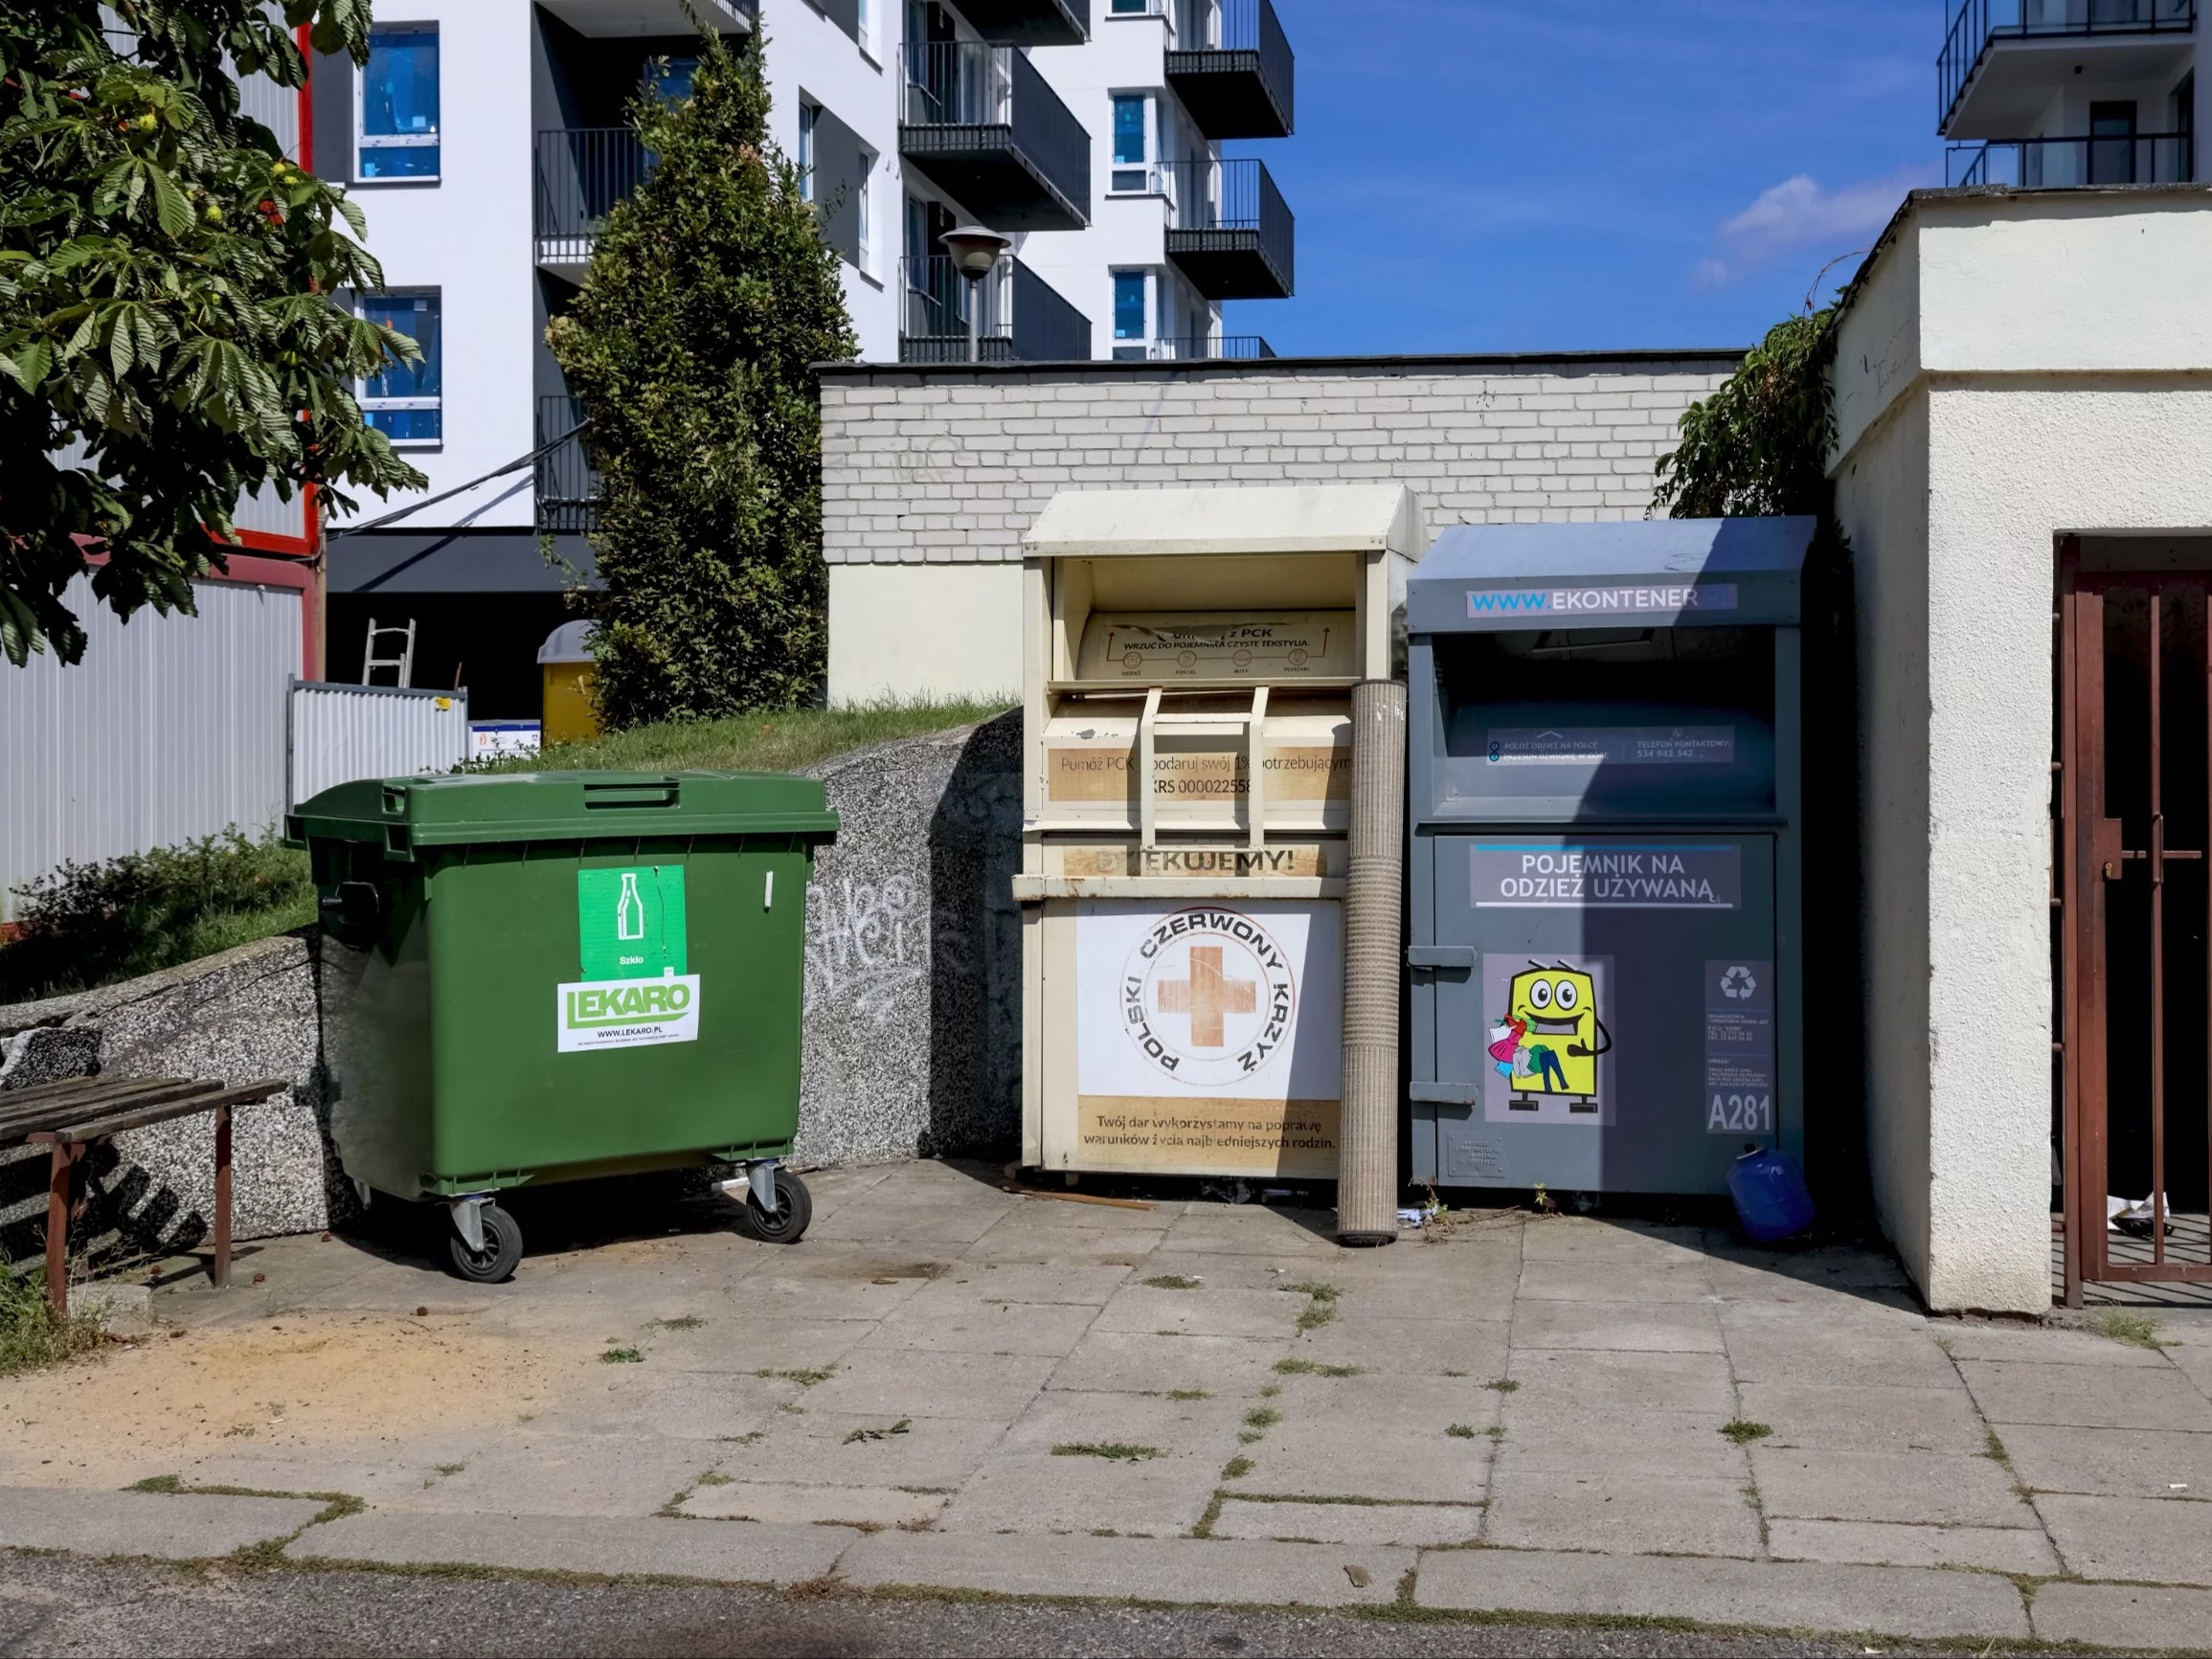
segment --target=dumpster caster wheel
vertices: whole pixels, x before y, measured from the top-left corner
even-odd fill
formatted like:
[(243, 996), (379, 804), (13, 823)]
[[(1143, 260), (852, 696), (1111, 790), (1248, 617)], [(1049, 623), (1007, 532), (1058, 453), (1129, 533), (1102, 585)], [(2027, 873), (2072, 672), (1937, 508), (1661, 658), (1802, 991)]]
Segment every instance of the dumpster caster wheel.
[(762, 1209), (756, 1199), (748, 1194), (745, 1202), (746, 1225), (753, 1236), (764, 1243), (789, 1244), (799, 1243), (811, 1221), (811, 1196), (800, 1177), (779, 1167), (774, 1176), (779, 1209), (772, 1216)]
[(485, 1201), (477, 1207), (483, 1237), (483, 1249), (473, 1249), (456, 1227), (447, 1243), (453, 1267), (461, 1278), (474, 1283), (490, 1284), (502, 1283), (511, 1277), (523, 1253), (523, 1238), (518, 1224), (511, 1216), (495, 1203)]

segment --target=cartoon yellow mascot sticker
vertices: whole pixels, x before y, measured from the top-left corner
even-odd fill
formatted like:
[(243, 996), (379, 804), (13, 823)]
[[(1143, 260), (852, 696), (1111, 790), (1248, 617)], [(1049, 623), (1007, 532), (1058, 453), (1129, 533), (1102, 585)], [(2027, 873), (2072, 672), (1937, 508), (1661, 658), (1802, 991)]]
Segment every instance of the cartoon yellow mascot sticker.
[(1488, 1051), (1499, 1072), (1512, 1081), (1513, 1092), (1508, 1106), (1517, 1110), (1539, 1110), (1538, 1095), (1564, 1097), (1571, 1113), (1597, 1113), (1598, 1057), (1610, 1051), (1614, 1040), (1599, 1015), (1593, 975), (1563, 964), (1531, 963), (1530, 970), (1512, 976), (1504, 1017), (1491, 1028)]

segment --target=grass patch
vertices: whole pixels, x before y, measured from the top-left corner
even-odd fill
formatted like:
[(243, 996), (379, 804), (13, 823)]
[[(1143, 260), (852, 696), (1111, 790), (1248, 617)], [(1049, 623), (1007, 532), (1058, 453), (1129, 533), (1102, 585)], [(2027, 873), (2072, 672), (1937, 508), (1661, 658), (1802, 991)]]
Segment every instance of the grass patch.
[(0, 1261), (0, 1377), (61, 1362), (98, 1349), (104, 1336), (105, 1310), (91, 1308), (75, 1311), (65, 1317), (56, 1316), (47, 1298), (43, 1274), (18, 1277)]
[(1478, 1437), (1478, 1431), (1471, 1425), (1460, 1424), (1455, 1424), (1448, 1426), (1446, 1431), (1449, 1437), (1471, 1440)]
[(2122, 1309), (2107, 1309), (2100, 1313), (2093, 1326), (2097, 1334), (2115, 1342), (2159, 1352), (2164, 1348), (2158, 1322), (2150, 1316)]
[(600, 1362), (614, 1364), (628, 1364), (643, 1363), (643, 1356), (641, 1351), (633, 1347), (617, 1347), (605, 1350), (598, 1356)]
[(1234, 1480), (1243, 1478), (1250, 1473), (1254, 1466), (1250, 1458), (1238, 1455), (1231, 1458), (1223, 1468), (1221, 1478), (1225, 1480)]
[(660, 723), (546, 749), (540, 755), (508, 757), (481, 769), (505, 773), (548, 770), (612, 770), (660, 772), (687, 770), (791, 772), (846, 751), (880, 743), (953, 729), (989, 719), (1016, 705), (1011, 700), (888, 702), (836, 708), (758, 712), (711, 721)]
[(1281, 1421), (1281, 1412), (1271, 1405), (1253, 1408), (1246, 1414), (1238, 1437), (1241, 1444), (1253, 1444), (1263, 1438), (1267, 1430)]
[(433, 1467), (439, 1475), (448, 1477), (463, 1471), (466, 1466), (463, 1462), (440, 1464)]
[(1165, 1397), (1174, 1401), (1192, 1401), (1206, 1400), (1211, 1398), (1208, 1391), (1201, 1389), (1176, 1389), (1167, 1391)]
[(734, 1477), (711, 1470), (701, 1475), (695, 1485), (709, 1487), (734, 1484)]
[(1297, 1320), (1298, 1330), (1308, 1331), (1324, 1326), (1334, 1319), (1337, 1312), (1336, 1304), (1341, 1292), (1337, 1287), (1321, 1281), (1299, 1281), (1280, 1287), (1287, 1291), (1306, 1295), (1309, 1299), (1307, 1308), (1301, 1312)]
[(1746, 1445), (1771, 1436), (1773, 1431), (1771, 1426), (1765, 1424), (1740, 1418), (1732, 1420), (1721, 1427), (1720, 1433), (1738, 1445)]
[(0, 1003), (72, 993), (146, 974), (308, 925), (317, 915), (306, 853), (285, 848), (275, 831), (251, 841), (234, 828), (216, 836), (92, 863), (68, 863), (15, 890), (21, 899), (19, 934), (0, 950)]
[(180, 1475), (174, 1473), (146, 1477), (124, 1490), (140, 1492), (175, 1494), (183, 1492), (186, 1489)]
[(1091, 1457), (1109, 1461), (1140, 1462), (1164, 1455), (1161, 1448), (1148, 1446), (1115, 1442), (1082, 1442), (1054, 1445), (1050, 1453), (1057, 1457)]
[(1145, 1279), (1140, 1283), (1149, 1288), (1169, 1290), (1188, 1290), (1200, 1288), (1202, 1281), (1198, 1276), (1175, 1273), (1158, 1275)]
[(1351, 1365), (1326, 1364), (1299, 1357), (1284, 1357), (1275, 1362), (1274, 1368), (1277, 1374), (1286, 1376), (1300, 1375), (1343, 1378), (1362, 1375), (1362, 1368)]
[(797, 1383), (803, 1387), (810, 1387), (829, 1379), (834, 1375), (835, 1367), (805, 1369), (762, 1369), (754, 1374), (760, 1379), (784, 1380)]
[(1521, 1385), (1517, 1380), (1501, 1379), (1482, 1384), (1485, 1388), (1502, 1395), (1516, 1392)]
[(855, 1428), (844, 1437), (842, 1444), (849, 1445), (857, 1443), (880, 1441), (892, 1436), (907, 1434), (911, 1429), (911, 1419), (902, 1418), (886, 1429), (865, 1428)]
[(684, 1331), (701, 1328), (706, 1322), (701, 1316), (687, 1314), (670, 1318), (657, 1320), (650, 1322), (655, 1328), (671, 1331)]

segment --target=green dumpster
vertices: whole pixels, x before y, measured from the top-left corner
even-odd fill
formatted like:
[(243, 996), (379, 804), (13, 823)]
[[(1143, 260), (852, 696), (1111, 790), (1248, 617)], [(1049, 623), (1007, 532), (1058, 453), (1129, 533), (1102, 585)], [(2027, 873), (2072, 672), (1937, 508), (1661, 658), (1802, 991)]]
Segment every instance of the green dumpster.
[(523, 1249), (520, 1231), (494, 1195), (523, 1185), (723, 1162), (741, 1165), (748, 1224), (758, 1237), (795, 1243), (811, 1214), (805, 1187), (779, 1162), (790, 1154), (799, 1109), (804, 897), (815, 849), (838, 831), (820, 782), (779, 774), (551, 773), (364, 779), (324, 791), (287, 815), (286, 841), (308, 849), (326, 929), (320, 990), (325, 1058), (334, 1084), (331, 1130), (345, 1172), (363, 1189), (451, 1206), (453, 1265), (463, 1277), (487, 1282), (508, 1277)]

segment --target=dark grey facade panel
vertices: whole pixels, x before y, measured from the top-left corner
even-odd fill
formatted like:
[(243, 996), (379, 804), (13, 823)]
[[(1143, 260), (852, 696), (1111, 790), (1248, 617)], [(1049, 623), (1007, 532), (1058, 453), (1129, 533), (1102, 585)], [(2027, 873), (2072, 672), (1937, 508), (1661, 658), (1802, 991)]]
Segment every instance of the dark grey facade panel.
[(585, 537), (574, 533), (551, 537), (557, 564), (544, 557), (536, 532), (523, 528), (477, 530), (337, 532), (328, 537), (327, 587), (332, 594), (427, 594), (556, 593), (576, 587), (599, 588), (595, 557)]

